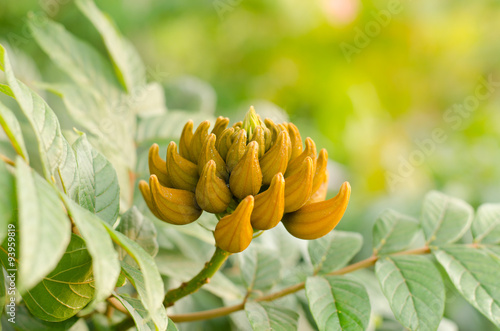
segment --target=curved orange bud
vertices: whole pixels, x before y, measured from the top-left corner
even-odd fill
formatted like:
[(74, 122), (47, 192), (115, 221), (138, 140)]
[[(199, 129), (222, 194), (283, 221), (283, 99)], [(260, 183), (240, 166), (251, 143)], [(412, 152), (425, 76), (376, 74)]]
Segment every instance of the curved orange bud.
[(328, 154), (326, 150), (327, 149), (321, 149), (316, 163), (316, 167), (313, 182), (313, 186), (312, 191), (313, 193), (317, 191), (324, 181), (325, 173), (326, 175), (327, 169)]
[(267, 127), (263, 127), (264, 134), (265, 140), (265, 151), (267, 151), (272, 147), (273, 141), (273, 136), (272, 131), (268, 128)]
[(258, 157), (260, 158), (264, 155), (265, 151), (265, 140), (264, 131), (262, 127), (260, 126), (256, 126), (258, 127), (255, 127), (253, 134), (251, 138), (251, 141), (256, 141), (259, 145), (259, 150)]
[(285, 176), (287, 177), (292, 175), (297, 172), (300, 168), (304, 160), (309, 156), (313, 161), (313, 165), (315, 170), (317, 154), (316, 150), (316, 146), (313, 140), (308, 137), (305, 142), (305, 148), (301, 154), (293, 160), (289, 162)]
[(147, 182), (143, 180), (139, 180), (139, 189), (147, 205), (150, 210), (157, 218), (161, 219), (161, 217), (156, 208), (153, 204), (151, 195), (151, 191), (149, 186)]
[(298, 238), (303, 239), (317, 239), (329, 233), (339, 222), (344, 214), (348, 204), (350, 196), (351, 188), (348, 182), (344, 182), (341, 187), (339, 192), (334, 198), (321, 202), (309, 204), (303, 207), (299, 210), (293, 213), (285, 215), (282, 222), (289, 233)]
[(162, 186), (155, 175), (151, 175), (150, 178), (150, 183), (152, 203), (159, 215), (161, 220), (171, 224), (182, 225), (190, 223), (198, 219), (202, 212), (202, 211), (197, 204), (195, 194), (189, 191), (169, 188)]
[(277, 141), (275, 143), (264, 155), (260, 160), (260, 164), (262, 172), (263, 177), (262, 181), (264, 185), (269, 185), (274, 177), (277, 173), (285, 173), (287, 168), (288, 160), (288, 150), (286, 142), (285, 132), (281, 132), (278, 137)]
[(279, 130), (277, 126), (270, 118), (266, 118), (264, 121), (264, 122), (266, 126), (270, 131), (272, 139), (271, 140), (273, 144), (276, 140), (280, 131)]
[[(326, 170), (324, 175), (323, 178), (323, 182), (322, 182), (317, 190), (313, 192), (310, 198), (306, 203), (306, 205), (312, 203), (324, 201), (326, 197), (328, 190), (328, 186), (329, 174), (327, 170)], [(314, 184), (313, 182), (313, 186), (314, 188)]]
[(229, 205), (232, 195), (224, 180), (223, 180), (216, 175), (216, 162), (213, 160), (209, 160), (204, 167), (195, 192), (197, 203), (202, 209), (212, 213), (221, 213), (225, 211)]
[(167, 149), (167, 159), (166, 163), (168, 172), (170, 176), (171, 187), (178, 189), (191, 191), (194, 192), (198, 181), (199, 175), (198, 176), (197, 166), (177, 153), (177, 147), (174, 141), (171, 141)]
[(285, 199), (285, 179), (281, 173), (277, 173), (274, 177), (269, 188), (265, 191), (255, 196), (254, 207), (251, 217), (251, 224), (254, 229), (263, 230), (267, 230), (276, 226), (282, 218), (284, 213)]
[(288, 131), (287, 126), (284, 124), (278, 124), (277, 126), (278, 130), (278, 134), (279, 136), (280, 132), (286, 132), (286, 142), (288, 149), (288, 161), (290, 161), (292, 154), (292, 145), (290, 137)]
[(233, 213), (222, 218), (218, 223), (215, 229), (214, 235), (217, 246), (222, 249), (231, 253), (237, 253), (246, 249), (249, 245), (253, 236), (253, 231), (250, 220), (251, 215), (254, 205), (254, 200), (253, 196), (248, 196), (242, 200)]
[(193, 131), (192, 133), (193, 127), (194, 125), (192, 120), (189, 120), (185, 125), (183, 128), (179, 142), (179, 154), (186, 159), (190, 160), (190, 161), (194, 162), (190, 154), (190, 148), (193, 136)]
[(241, 121), (237, 121), (239, 122), (234, 123), (232, 127), (236, 129), (237, 128), (242, 128), (243, 122)]
[(226, 129), (222, 132), (220, 136), (217, 136), (216, 145), (216, 147), (222, 159), (225, 160), (228, 152), (233, 142), (232, 136), (235, 130), (231, 126), (231, 128)]
[(309, 157), (306, 157), (298, 171), (294, 174), (285, 178), (285, 213), (293, 212), (301, 208), (311, 196), (314, 172), (313, 160)]
[(208, 161), (212, 160), (216, 162), (215, 163), (217, 168), (217, 175), (225, 181), (227, 180), (229, 175), (226, 168), (226, 164), (215, 147), (216, 137), (214, 134), (210, 134), (206, 138), (200, 153), (198, 161), (198, 171), (201, 176), (204, 168)]
[(216, 121), (212, 130), (211, 133), (216, 135), (217, 139), (221, 134), (226, 128), (229, 123), (229, 118), (228, 118), (220, 116), (216, 119)]
[(155, 143), (150, 147), (148, 157), (149, 173), (157, 176), (161, 184), (165, 186), (171, 186), (171, 182), (168, 173), (166, 163), (159, 155), (159, 146)]
[(246, 142), (247, 140), (246, 131), (243, 129), (238, 130), (240, 131), (233, 133), (237, 135), (236, 136), (231, 146), (228, 151), (226, 158), (226, 165), (229, 172), (231, 172), (238, 163), (245, 153), (247, 144)]
[(200, 123), (200, 124), (197, 128), (193, 136), (189, 152), (191, 157), (191, 161), (197, 164), (198, 163), (198, 159), (205, 140), (208, 135), (208, 130), (210, 126), (210, 122), (207, 120)]
[(231, 191), (237, 198), (241, 199), (249, 195), (256, 195), (260, 190), (262, 183), (262, 174), (258, 158), (258, 152), (259, 148), (257, 142), (253, 141), (248, 144), (247, 150), (241, 159), (230, 174), (229, 183)]
[(288, 123), (288, 127), (287, 127), (291, 142), (292, 147), (291, 150), (291, 160), (292, 160), (298, 157), (302, 152), (303, 147), (302, 145), (302, 141), (299, 130), (298, 129), (293, 123)]

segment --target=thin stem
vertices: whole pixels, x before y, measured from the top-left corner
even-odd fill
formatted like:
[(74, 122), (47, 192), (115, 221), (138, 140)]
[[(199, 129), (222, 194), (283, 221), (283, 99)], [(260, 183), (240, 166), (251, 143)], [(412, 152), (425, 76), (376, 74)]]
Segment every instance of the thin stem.
[(6, 163), (14, 167), (15, 167), (15, 162), (6, 156), (2, 154), (0, 154), (0, 160), (1, 160)]
[(178, 287), (167, 292), (163, 303), (167, 307), (172, 305), (178, 300), (185, 296), (195, 292), (205, 284), (209, 282), (210, 278), (217, 272), (228, 257), (232, 253), (230, 253), (217, 247), (210, 261), (206, 263), (203, 269), (195, 276), (192, 279)]
[[(245, 304), (244, 302), (236, 305), (198, 312), (185, 314), (171, 315), (169, 317), (172, 321), (178, 323), (183, 322), (203, 320), (227, 315), (244, 309)], [(371, 257), (327, 274), (325, 276), (342, 275), (349, 273), (372, 266), (378, 261), (379, 256), (373, 255)], [(301, 290), (305, 288), (305, 282), (302, 282), (288, 287), (280, 291), (267, 295), (262, 296), (255, 299), (256, 302), (267, 301), (272, 301)], [(430, 253), (430, 248), (426, 246), (420, 248), (391, 254), (394, 256), (403, 255), (421, 255)]]

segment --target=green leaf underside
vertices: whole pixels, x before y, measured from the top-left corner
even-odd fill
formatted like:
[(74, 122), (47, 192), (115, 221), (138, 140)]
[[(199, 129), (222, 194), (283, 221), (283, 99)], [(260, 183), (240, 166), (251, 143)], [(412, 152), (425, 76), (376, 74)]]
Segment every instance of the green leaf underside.
[(247, 302), (245, 305), (245, 311), (248, 319), (253, 330), (257, 331), (266, 330), (282, 331), (297, 330), (299, 315), (294, 311), (286, 308), (280, 307), (275, 304), (263, 302), (259, 303), (253, 302)]
[(392, 210), (386, 210), (378, 217), (374, 225), (373, 232), (373, 246), (374, 254), (386, 254), (405, 250), (409, 248), (420, 230), (420, 226), (418, 221), (411, 217)]
[(146, 81), (146, 76), (144, 64), (136, 51), (130, 42), (123, 37), (109, 17), (100, 11), (93, 1), (89, 0), (77, 0), (77, 5), (82, 12), (92, 23), (99, 32), (103, 39), (107, 49), (113, 61), (116, 73), (120, 81), (126, 90), (130, 92), (141, 86), (145, 85)]
[(445, 303), (445, 292), (443, 282), (438, 270), (425, 256), (394, 256), (381, 259), (376, 263), (375, 270), (381, 287), (397, 320), (406, 327), (411, 330), (436, 330), (440, 324), (443, 314)]
[(19, 268), (19, 279), (21, 291), (30, 289), (42, 280), (56, 265), (65, 251), (71, 236), (71, 228), (69, 220), (55, 190), (43, 179), (31, 170), (21, 157), (16, 157), (16, 181), (17, 199), (19, 203), (19, 229), (20, 233)]
[(455, 242), (463, 236), (470, 226), (473, 216), (473, 211), (472, 207), (462, 200), (456, 199), (435, 191), (432, 191), (426, 195), (423, 206), (421, 223), (427, 242), (436, 245), (441, 245)]
[(137, 291), (141, 294), (141, 301), (146, 309), (150, 312), (152, 318), (155, 324), (161, 331), (167, 327), (161, 311), (165, 309), (163, 305), (164, 291), (164, 285), (159, 272), (153, 258), (136, 243), (121, 233), (114, 230), (104, 223), (107, 230), (113, 241), (127, 252), (134, 260), (140, 268), (140, 272), (132, 273), (133, 269), (129, 268), (125, 269), (127, 278), (135, 283)]
[[(141, 301), (137, 299), (133, 298), (126, 294), (113, 294), (124, 306), (131, 315), (134, 320), (136, 326), (138, 331), (156, 331), (157, 329), (155, 325), (151, 319), (148, 312), (144, 307)], [(173, 327), (169, 324), (173, 324), (173, 322), (169, 321), (166, 315), (165, 309), (163, 312), (165, 323), (168, 323), (168, 327), (167, 330), (169, 330)], [(174, 325), (175, 330), (176, 329)]]
[(0, 242), (4, 242), (3, 241), (7, 235), (7, 230), (8, 224), (13, 222), (15, 214), (14, 210), (16, 210), (16, 201), (15, 182), (14, 177), (7, 169), (7, 167), (3, 161), (0, 161), (0, 186), (2, 193), (0, 196)]
[(88, 142), (84, 134), (73, 143), (73, 149), (75, 150), (78, 167), (80, 182), (78, 194), (78, 200), (80, 205), (98, 216), (107, 223), (112, 225), (115, 222), (119, 212), (120, 194), (120, 189), (116, 173), (110, 162), (101, 154), (92, 147)]
[(12, 145), (18, 155), (22, 156), (25, 160), (29, 162), (29, 158), (22, 133), (20, 125), (17, 119), (12, 111), (2, 103), (0, 101), (0, 125), (3, 129)]
[(264, 291), (268, 290), (280, 280), (281, 267), (281, 263), (276, 253), (261, 246), (257, 245), (252, 245), (240, 255), (240, 263), (243, 280), (246, 286), (249, 291), (257, 290)]
[(157, 238), (157, 231), (152, 221), (147, 218), (134, 206), (122, 215), (116, 230), (122, 233), (132, 240), (139, 244), (147, 253), (154, 257), (157, 253), (159, 248)]
[(85, 246), (84, 240), (78, 236), (72, 234), (72, 238), (65, 253), (55, 269), (38, 284), (23, 296), (24, 301), (32, 314), (45, 321), (56, 322), (65, 320), (73, 316), (86, 306), (92, 299), (94, 292), (92, 273), (92, 260)]
[(114, 248), (110, 237), (103, 225), (104, 224), (98, 217), (71, 200), (66, 195), (61, 195), (66, 206), (75, 224), (79, 230), (86, 243), (87, 248), (92, 258), (92, 264), (95, 287), (94, 303), (101, 302), (111, 295), (120, 273), (120, 266), (117, 253)]
[(496, 245), (500, 243), (500, 204), (484, 204), (479, 207), (477, 212), (476, 217), (472, 223), (471, 227), (471, 231), (475, 242), (480, 242), (484, 244), (491, 244)]
[(474, 248), (465, 246), (452, 245), (443, 247), (433, 251), (436, 258), (446, 271), (454, 285), (464, 298), (497, 326), (500, 327), (500, 283), (497, 278), (500, 274), (500, 258), (484, 248)]
[(341, 231), (334, 231), (319, 239), (313, 240), (308, 243), (308, 250), (311, 261), (316, 272), (322, 274), (328, 273), (343, 267), (358, 253), (362, 246), (363, 240), (362, 236), (358, 233)]
[(320, 331), (329, 330), (357, 330), (364, 331), (368, 326), (371, 310), (369, 297), (364, 287), (357, 282), (343, 276), (332, 276), (322, 277), (317, 276), (307, 278), (305, 288), (310, 310), (315, 320)]
[(17, 330), (21, 330), (52, 331), (63, 331), (70, 330), (73, 325), (80, 319), (75, 316), (60, 322), (48, 322), (35, 317), (29, 311), (27, 307), (21, 305), (17, 307), (15, 323)]

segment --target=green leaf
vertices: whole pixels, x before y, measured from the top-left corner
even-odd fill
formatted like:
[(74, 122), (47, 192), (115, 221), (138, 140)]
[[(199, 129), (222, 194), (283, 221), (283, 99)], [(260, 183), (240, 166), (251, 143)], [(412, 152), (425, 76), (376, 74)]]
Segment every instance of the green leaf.
[(141, 296), (141, 300), (144, 306), (150, 313), (154, 322), (159, 329), (163, 330), (167, 327), (160, 311), (166, 309), (163, 307), (164, 289), (164, 285), (157, 267), (152, 257), (142, 249), (140, 245), (130, 239), (121, 233), (114, 230), (103, 222), (107, 230), (113, 241), (122, 248), (132, 257), (139, 267), (141, 271), (134, 274), (130, 273), (130, 268), (126, 270), (129, 276), (134, 276), (128, 279), (135, 284), (137, 290)]
[(3, 129), (12, 145), (18, 155), (22, 156), (25, 160), (29, 162), (29, 158), (22, 133), (20, 125), (17, 119), (11, 110), (2, 103), (0, 101), (0, 125)]
[(56, 182), (68, 196), (72, 199), (76, 201), (77, 199), (79, 188), (79, 175), (76, 157), (74, 151), (68, 142), (65, 139), (63, 142), (64, 147), (62, 161), (58, 170), (57, 176), (55, 176)]
[(451, 197), (435, 191), (432, 191), (426, 195), (423, 206), (422, 217), (421, 221), (423, 230), (428, 244), (441, 245), (455, 242), (463, 236), (470, 226), (473, 216), (473, 211), (472, 207), (462, 200)]
[(471, 231), (475, 242), (486, 244), (491, 244), (496, 245), (500, 243), (500, 204), (484, 204), (479, 207), (477, 212), (476, 217), (472, 223), (471, 227)]
[(239, 255), (241, 271), (243, 279), (248, 291), (258, 290), (263, 291), (269, 290), (273, 286), (280, 280), (281, 268), (281, 263), (278, 254), (274, 251), (268, 249), (259, 245), (252, 245)]
[(19, 229), (20, 233), (19, 252), (19, 279), (21, 292), (31, 288), (41, 281), (57, 264), (64, 253), (71, 236), (71, 224), (68, 218), (55, 190), (44, 180), (31, 170), (22, 158), (18, 157), (16, 161), (16, 187), (19, 212)]
[(102, 301), (109, 297), (113, 291), (120, 273), (120, 266), (117, 253), (114, 248), (111, 239), (103, 225), (105, 224), (94, 214), (85, 209), (69, 198), (66, 195), (60, 194), (70, 215), (85, 241), (87, 249), (92, 258), (93, 275), (95, 284), (94, 304)]
[(380, 259), (376, 264), (375, 269), (377, 278), (384, 293), (396, 318), (402, 325), (411, 330), (436, 330), (438, 327), (443, 316), (445, 301), (445, 291), (442, 279), (436, 267), (424, 256), (393, 256)]
[(99, 32), (104, 42), (113, 62), (116, 73), (121, 83), (128, 92), (132, 92), (137, 88), (146, 84), (146, 78), (145, 67), (141, 59), (131, 43), (123, 37), (112, 20), (108, 16), (101, 12), (92, 0), (79, 0), (75, 3), (82, 12), (92, 23)]
[(40, 159), (40, 163), (41, 169), (37, 169), (49, 180), (55, 174), (57, 169), (63, 161), (64, 139), (62, 135), (58, 120), (54, 113), (43, 99), (21, 82), (17, 80), (12, 70), (9, 58), (4, 48), (0, 44), (0, 68), (4, 71), (9, 86), (11, 94), (17, 101), (21, 109), (29, 122), (37, 141), (36, 152)]
[(344, 266), (358, 253), (362, 246), (363, 238), (360, 234), (352, 232), (338, 231), (333, 231), (321, 238), (314, 240), (308, 242), (308, 250), (315, 273), (325, 274), (340, 268)]
[(122, 233), (132, 240), (139, 244), (147, 253), (154, 257), (158, 252), (157, 231), (152, 221), (147, 218), (134, 206), (122, 215), (116, 230)]
[[(144, 307), (140, 300), (133, 298), (126, 294), (113, 294), (123, 305), (131, 315), (135, 323), (135, 325), (138, 331), (156, 331), (157, 329), (155, 325), (151, 320), (149, 316), (148, 312)], [(165, 310), (162, 310), (164, 319), (166, 324), (168, 323), (167, 331), (173, 330), (177, 330), (173, 322), (170, 321), (167, 316)]]
[(116, 173), (111, 163), (100, 153), (91, 146), (87, 140), (85, 135), (82, 135), (73, 145), (76, 154), (80, 183), (78, 194), (78, 203), (82, 206), (98, 216), (107, 223), (112, 225), (115, 222), (119, 212), (120, 196), (120, 189)]
[(262, 303), (250, 302), (245, 303), (245, 311), (248, 319), (252, 327), (252, 329), (257, 331), (264, 330), (286, 331), (293, 330), (297, 330), (298, 326), (298, 321), (299, 315), (294, 311), (286, 308), (280, 307), (274, 304), (261, 302)]
[(94, 293), (92, 273), (92, 260), (86, 248), (84, 240), (77, 235), (73, 235), (65, 253), (55, 269), (33, 288), (23, 295), (23, 299), (31, 313), (42, 320), (53, 322), (63, 321), (73, 316), (86, 306), (92, 299)]
[(363, 331), (367, 329), (370, 316), (370, 301), (365, 288), (357, 282), (343, 276), (334, 276), (320, 277), (316, 276), (307, 278), (305, 288), (310, 310), (315, 320), (320, 331), (329, 330), (358, 330)]
[(436, 258), (446, 271), (452, 282), (465, 299), (489, 319), (498, 327), (500, 327), (500, 283), (497, 276), (500, 275), (500, 257), (492, 254), (485, 249), (479, 248), (475, 248), (462, 245), (452, 245), (439, 248), (433, 251)]
[(415, 239), (419, 232), (420, 228), (419, 222), (414, 218), (389, 209), (383, 212), (377, 219), (374, 225), (373, 232), (373, 249), (375, 255), (382, 254), (387, 254), (405, 250), (409, 248)]
[(58, 67), (73, 79), (80, 87), (91, 90), (98, 94), (106, 95), (112, 100), (117, 100), (120, 93), (120, 88), (111, 68), (111, 66), (94, 48), (70, 34), (62, 25), (54, 22), (42, 15), (29, 14), (28, 25), (33, 36), (42, 49)]
[(14, 176), (7, 170), (7, 167), (4, 162), (0, 161), (0, 186), (2, 194), (0, 194), (0, 242), (4, 242), (3, 241), (7, 235), (7, 228), (9, 223), (13, 223), (15, 220), (16, 201), (15, 182)]
[(25, 330), (48, 331), (63, 331), (70, 330), (72, 327), (79, 319), (78, 317), (74, 316), (66, 320), (59, 322), (48, 322), (37, 318), (32, 315), (25, 306), (21, 305), (17, 306), (16, 314), (15, 323), (17, 330)]

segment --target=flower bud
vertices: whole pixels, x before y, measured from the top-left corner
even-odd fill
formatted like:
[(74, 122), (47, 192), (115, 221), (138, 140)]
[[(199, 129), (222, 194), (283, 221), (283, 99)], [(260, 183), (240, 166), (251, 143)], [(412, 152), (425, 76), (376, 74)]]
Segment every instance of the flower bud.
[(313, 162), (310, 157), (306, 157), (298, 171), (292, 175), (285, 178), (285, 213), (289, 213), (300, 209), (307, 201), (309, 199), (312, 192), (313, 177), (314, 175)]
[(261, 126), (257, 126), (255, 129), (251, 138), (251, 141), (256, 141), (259, 145), (259, 150), (258, 157), (260, 158), (264, 155), (265, 151), (265, 140), (264, 131), (262, 127)]
[(282, 218), (284, 213), (285, 199), (285, 179), (281, 173), (277, 173), (273, 178), (271, 184), (267, 190), (255, 196), (254, 207), (251, 217), (251, 224), (254, 229), (263, 230), (267, 230), (276, 226)]
[(229, 172), (233, 171), (233, 167), (234, 168), (245, 153), (246, 149), (246, 139), (247, 141), (246, 130), (240, 129), (237, 134), (227, 154), (226, 159), (226, 165)]
[(260, 164), (262, 172), (263, 177), (262, 181), (264, 185), (269, 185), (274, 176), (278, 173), (285, 173), (287, 168), (288, 160), (288, 147), (286, 144), (286, 132), (281, 132), (278, 137), (276, 142), (264, 155), (260, 160)]
[(225, 181), (228, 179), (228, 173), (226, 169), (226, 165), (224, 161), (219, 154), (219, 153), (215, 147), (216, 137), (214, 134), (209, 134), (205, 140), (202, 148), (200, 154), (198, 161), (198, 172), (201, 174), (203, 171), (204, 167), (208, 161), (212, 160), (215, 162), (217, 169), (217, 175)]
[[(306, 205), (312, 203), (324, 201), (326, 197), (328, 190), (328, 185), (329, 175), (327, 169), (323, 177), (323, 181), (320, 185), (318, 189), (312, 193), (311, 197), (309, 199), (306, 203)], [(313, 182), (313, 188), (314, 186), (314, 180)]]
[(241, 126), (247, 132), (248, 136), (248, 138), (252, 137), (254, 132), (256, 128), (261, 126), (264, 125), (260, 117), (255, 111), (254, 107), (252, 105), (249, 110), (246, 114)]
[(313, 181), (313, 185), (312, 190), (313, 194), (317, 191), (324, 181), (324, 178), (326, 174), (327, 170), (328, 153), (327, 153), (326, 149), (321, 149), (316, 163), (316, 167)]
[(334, 229), (342, 217), (346, 209), (349, 200), (351, 189), (348, 182), (344, 182), (341, 187), (339, 193), (334, 198), (324, 201), (306, 205), (297, 211), (293, 213), (285, 215), (282, 222), (289, 233), (298, 238), (311, 240), (319, 238), (327, 234)]
[(193, 136), (193, 131), (192, 133), (193, 127), (194, 125), (192, 120), (189, 120), (185, 125), (183, 128), (179, 142), (179, 154), (186, 159), (191, 160), (189, 161), (193, 162), (197, 161), (195, 160), (191, 157), (190, 151), (190, 148)]
[(223, 160), (226, 160), (227, 154), (233, 142), (232, 136), (235, 130), (231, 126), (231, 128), (226, 129), (222, 132), (220, 136), (217, 137), (216, 143), (216, 147), (219, 153), (219, 154)]
[(201, 208), (211, 213), (223, 213), (227, 208), (232, 198), (231, 192), (224, 181), (216, 175), (216, 162), (213, 160), (209, 160), (205, 165), (201, 174), (200, 179), (196, 188), (196, 201)]
[(151, 197), (152, 203), (157, 212), (160, 219), (168, 223), (179, 225), (182, 225), (190, 223), (198, 219), (202, 212), (202, 211), (197, 204), (194, 192), (164, 187), (160, 184), (157, 177), (154, 175), (150, 175), (150, 181)]
[(308, 137), (305, 142), (305, 148), (301, 154), (297, 157), (289, 162), (285, 176), (286, 177), (290, 176), (297, 172), (306, 158), (309, 157), (313, 160), (313, 166), (315, 170), (317, 154), (315, 144), (312, 139)]
[(226, 128), (229, 123), (229, 118), (228, 118), (220, 116), (216, 119), (216, 121), (213, 128), (211, 132), (213, 134), (217, 137), (219, 137)]
[(210, 122), (208, 121), (203, 121), (198, 127), (193, 135), (193, 136), (189, 152), (191, 156), (192, 160), (190, 160), (196, 164), (198, 163), (198, 159), (205, 140), (208, 135), (208, 130), (210, 126)]
[(150, 188), (147, 182), (143, 180), (139, 180), (139, 189), (149, 209), (157, 218), (161, 219), (161, 217), (156, 208), (153, 204), (151, 194)]
[(194, 192), (199, 178), (197, 167), (194, 163), (186, 159), (177, 153), (177, 147), (174, 141), (171, 141), (167, 149), (167, 170), (170, 176), (171, 187), (178, 189), (191, 191)]
[(218, 223), (215, 229), (214, 235), (217, 247), (231, 253), (237, 253), (246, 249), (250, 243), (253, 237), (253, 231), (250, 220), (251, 215), (254, 205), (254, 200), (253, 196), (248, 196), (242, 200), (233, 213), (222, 218)]
[(292, 154), (292, 146), (289, 134), (288, 135), (288, 130), (286, 125), (282, 124), (278, 124), (277, 126), (278, 130), (278, 136), (280, 132), (286, 132), (286, 141), (288, 153), (288, 161), (290, 161)]
[(291, 160), (292, 160), (298, 157), (302, 152), (302, 141), (299, 130), (298, 129), (293, 123), (288, 123), (287, 127), (291, 142), (292, 147), (291, 150)]
[(157, 176), (159, 180), (162, 185), (167, 186), (171, 185), (170, 177), (168, 175), (166, 163), (159, 155), (159, 147), (157, 144), (153, 144), (149, 149), (148, 160), (149, 170), (150, 174), (153, 174)]
[(249, 195), (256, 195), (260, 190), (262, 183), (262, 174), (258, 158), (258, 152), (259, 148), (257, 142), (253, 141), (248, 144), (247, 150), (241, 159), (230, 174), (229, 183), (231, 191), (237, 198), (241, 199)]

